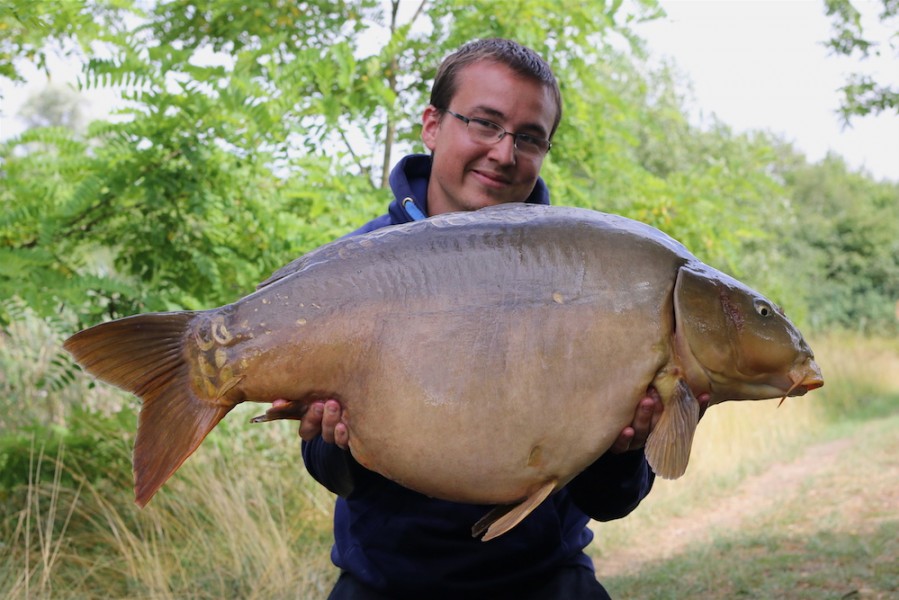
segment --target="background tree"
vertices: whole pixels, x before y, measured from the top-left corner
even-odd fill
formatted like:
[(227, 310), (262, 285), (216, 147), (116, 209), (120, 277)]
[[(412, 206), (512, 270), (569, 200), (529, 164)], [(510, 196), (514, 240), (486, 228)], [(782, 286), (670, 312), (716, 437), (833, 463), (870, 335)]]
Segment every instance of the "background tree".
[(21, 71), (24, 63), (29, 63), (48, 74), (48, 56), (55, 54), (72, 57), (83, 56), (91, 52), (91, 44), (98, 41), (114, 41), (126, 23), (125, 18), (133, 9), (132, 0), (57, 0), (47, 1), (19, 0), (4, 0), (0, 5), (0, 76), (16, 81), (24, 81)]
[[(283, 1), (252, 5), (231, 0), (170, 0), (146, 5), (142, 13), (127, 3), (83, 5), (101, 11), (113, 11), (130, 26), (125, 31), (88, 28), (82, 87), (119, 94), (121, 107), (110, 119), (93, 123), (83, 134), (57, 127), (36, 127), (0, 147), (5, 186), (0, 192), (0, 296), (18, 296), (40, 314), (53, 315), (63, 305), (74, 311), (81, 325), (140, 311), (209, 307), (246, 294), (272, 271), (307, 250), (340, 236), (383, 210), (389, 195), (383, 188), (386, 170), (402, 152), (421, 151), (419, 120), (436, 67), (445, 55), (473, 37), (512, 36), (549, 58), (562, 85), (565, 116), (543, 170), (556, 202), (621, 213), (662, 228), (704, 259), (761, 288), (788, 293), (794, 278), (777, 262), (790, 254), (780, 240), (804, 239), (802, 215), (791, 170), (803, 171), (806, 162), (766, 134), (735, 134), (723, 123), (698, 128), (686, 118), (680, 77), (671, 67), (649, 68), (630, 24), (660, 15), (656, 2), (560, 3), (549, 0), (518, 0), (497, 12), (493, 2), (437, 0), (407, 3), (366, 0), (297, 4)], [(808, 263), (819, 265), (826, 240), (821, 240)], [(892, 294), (883, 284), (878, 299)], [(852, 194), (869, 192), (856, 185)]]
[[(862, 24), (862, 15), (851, 0), (825, 0), (826, 14), (832, 19), (833, 37), (826, 43), (835, 53), (864, 59), (872, 55), (892, 54), (895, 60), (899, 58), (899, 0), (882, 0), (878, 16), (887, 38), (876, 42)], [(884, 112), (895, 112), (899, 115), (899, 88), (890, 83), (879, 82), (872, 76), (859, 73), (849, 75), (846, 85), (842, 88), (843, 99), (840, 111), (845, 121), (849, 122), (853, 116), (862, 116)]]
[(840, 157), (830, 155), (818, 164), (794, 163), (781, 171), (799, 225), (779, 235), (778, 245), (785, 257), (789, 257), (789, 273), (793, 279), (792, 294), (805, 297), (809, 323), (817, 329), (843, 328), (864, 333), (892, 334), (899, 331), (899, 325), (894, 315), (895, 304), (899, 298), (899, 183), (875, 181), (861, 173), (851, 171)]
[(82, 133), (86, 125), (88, 116), (86, 110), (88, 102), (78, 91), (67, 85), (50, 83), (43, 89), (31, 95), (19, 111), (19, 115), (26, 123), (29, 128), (42, 127), (63, 127)]

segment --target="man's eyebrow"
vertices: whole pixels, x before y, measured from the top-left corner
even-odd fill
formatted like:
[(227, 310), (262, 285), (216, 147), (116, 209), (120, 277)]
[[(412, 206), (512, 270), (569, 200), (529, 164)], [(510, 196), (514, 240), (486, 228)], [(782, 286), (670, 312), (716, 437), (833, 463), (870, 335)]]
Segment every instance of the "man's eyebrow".
[[(506, 117), (505, 113), (489, 106), (483, 105), (477, 105), (472, 109), (473, 113), (484, 114), (492, 119), (503, 121)], [(526, 132), (531, 134), (543, 136), (544, 138), (548, 137), (548, 133), (541, 124), (533, 123), (524, 123), (515, 133), (522, 133)]]

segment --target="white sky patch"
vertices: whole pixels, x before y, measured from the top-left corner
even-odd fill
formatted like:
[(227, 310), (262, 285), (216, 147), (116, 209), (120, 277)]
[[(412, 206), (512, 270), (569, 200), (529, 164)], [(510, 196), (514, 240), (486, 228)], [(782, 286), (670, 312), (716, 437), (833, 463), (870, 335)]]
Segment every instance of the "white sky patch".
[[(646, 40), (649, 51), (657, 57), (667, 56), (692, 80), (694, 97), (693, 118), (699, 122), (713, 114), (737, 131), (766, 130), (779, 134), (815, 163), (830, 151), (843, 157), (852, 168), (863, 168), (876, 177), (899, 181), (899, 118), (893, 113), (854, 119), (850, 128), (844, 128), (837, 112), (840, 100), (839, 90), (851, 71), (870, 73), (881, 83), (899, 84), (899, 69), (895, 55), (886, 47), (882, 56), (861, 60), (832, 55), (824, 45), (832, 30), (821, 0), (661, 0), (668, 17), (638, 26), (637, 33)], [(865, 36), (886, 40), (876, 16), (879, 2), (855, 1), (864, 16)]]

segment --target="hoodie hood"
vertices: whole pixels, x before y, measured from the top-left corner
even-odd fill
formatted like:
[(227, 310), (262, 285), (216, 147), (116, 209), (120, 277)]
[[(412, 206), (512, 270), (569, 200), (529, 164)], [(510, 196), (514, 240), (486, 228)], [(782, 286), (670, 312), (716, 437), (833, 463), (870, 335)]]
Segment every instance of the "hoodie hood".
[[(395, 199), (389, 204), (388, 213), (373, 220), (348, 235), (351, 236), (366, 233), (386, 226), (400, 224), (423, 219), (428, 217), (427, 194), (432, 162), (429, 154), (412, 154), (404, 157), (396, 164), (389, 176), (389, 183)], [(549, 193), (544, 181), (538, 177), (534, 188), (525, 203), (550, 205)]]
[[(389, 213), (393, 224), (403, 223), (428, 217), (427, 197), (428, 183), (431, 171), (431, 156), (424, 154), (412, 154), (405, 157), (395, 166), (390, 175), (389, 182), (395, 197), (389, 208)], [(525, 203), (546, 205), (550, 204), (548, 190), (542, 179), (538, 177), (534, 188)]]

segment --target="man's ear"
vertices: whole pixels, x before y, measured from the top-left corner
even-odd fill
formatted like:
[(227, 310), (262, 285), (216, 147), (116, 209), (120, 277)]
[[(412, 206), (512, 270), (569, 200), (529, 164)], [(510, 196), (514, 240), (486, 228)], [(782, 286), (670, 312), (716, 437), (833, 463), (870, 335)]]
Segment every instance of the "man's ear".
[(442, 115), (441, 111), (432, 105), (428, 105), (425, 109), (422, 116), (422, 139), (426, 147), (433, 153), (436, 145), (436, 140), (440, 125)]

